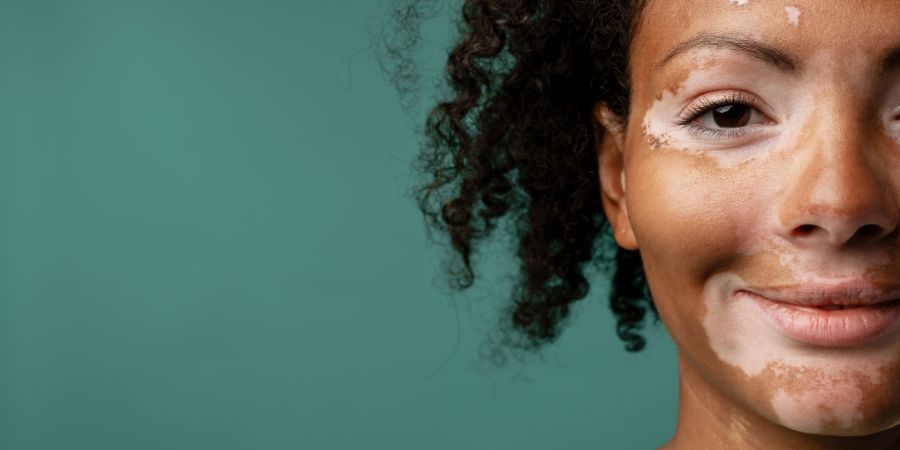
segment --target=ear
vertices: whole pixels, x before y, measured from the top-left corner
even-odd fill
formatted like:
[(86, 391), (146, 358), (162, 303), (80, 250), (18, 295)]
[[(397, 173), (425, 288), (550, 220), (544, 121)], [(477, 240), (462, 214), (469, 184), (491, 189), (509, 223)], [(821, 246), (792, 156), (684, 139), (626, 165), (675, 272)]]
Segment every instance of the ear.
[(638, 250), (638, 244), (633, 232), (628, 216), (626, 190), (626, 180), (624, 168), (624, 120), (612, 112), (605, 103), (596, 103), (593, 109), (595, 121), (595, 138), (602, 206), (612, 229), (614, 238), (619, 246), (628, 250)]

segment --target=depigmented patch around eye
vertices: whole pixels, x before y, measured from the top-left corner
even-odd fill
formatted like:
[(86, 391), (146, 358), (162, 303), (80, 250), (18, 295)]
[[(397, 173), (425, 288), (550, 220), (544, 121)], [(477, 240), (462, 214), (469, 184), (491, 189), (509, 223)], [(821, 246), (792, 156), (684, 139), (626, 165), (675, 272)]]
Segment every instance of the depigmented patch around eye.
[(649, 126), (645, 124), (642, 128), (642, 135), (645, 139), (648, 144), (653, 150), (657, 150), (663, 147), (668, 146), (669, 142), (669, 134), (656, 134), (650, 131)]

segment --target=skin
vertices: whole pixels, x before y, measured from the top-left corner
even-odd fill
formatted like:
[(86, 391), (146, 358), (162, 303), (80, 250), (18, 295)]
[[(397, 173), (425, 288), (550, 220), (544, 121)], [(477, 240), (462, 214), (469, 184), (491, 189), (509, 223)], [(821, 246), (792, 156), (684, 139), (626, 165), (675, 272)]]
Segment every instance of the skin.
[[(631, 50), (632, 96), (628, 120), (614, 116), (601, 102), (594, 109), (602, 139), (597, 150), (603, 206), (620, 247), (640, 251), (655, 304), (679, 351), (680, 404), (677, 431), (664, 449), (811, 448), (900, 448), (900, 330), (866, 345), (835, 348), (796, 343), (772, 330), (752, 307), (725, 294), (732, 287), (786, 285), (857, 276), (887, 282), (900, 281), (900, 66), (884, 73), (882, 63), (889, 50), (900, 46), (900, 1), (860, 1), (852, 7), (834, 1), (715, 0), (651, 1), (645, 7)], [(680, 121), (685, 111), (707, 99), (732, 98), (737, 92), (757, 105), (740, 137), (691, 133)], [(761, 42), (791, 57), (793, 70), (725, 46), (696, 46), (658, 65), (673, 48), (699, 34), (724, 35)], [(689, 123), (721, 130), (708, 112)]]

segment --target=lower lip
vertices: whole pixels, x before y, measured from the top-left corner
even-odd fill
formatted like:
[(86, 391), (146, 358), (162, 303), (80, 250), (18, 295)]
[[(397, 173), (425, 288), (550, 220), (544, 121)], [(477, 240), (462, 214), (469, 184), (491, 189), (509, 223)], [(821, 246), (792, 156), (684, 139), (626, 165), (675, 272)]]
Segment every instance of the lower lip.
[(812, 345), (828, 347), (850, 347), (873, 342), (897, 328), (900, 323), (900, 300), (871, 305), (845, 309), (826, 310), (821, 308), (801, 306), (773, 301), (761, 296), (745, 291), (738, 291), (735, 295), (748, 297), (762, 312), (769, 324), (782, 334), (796, 341)]

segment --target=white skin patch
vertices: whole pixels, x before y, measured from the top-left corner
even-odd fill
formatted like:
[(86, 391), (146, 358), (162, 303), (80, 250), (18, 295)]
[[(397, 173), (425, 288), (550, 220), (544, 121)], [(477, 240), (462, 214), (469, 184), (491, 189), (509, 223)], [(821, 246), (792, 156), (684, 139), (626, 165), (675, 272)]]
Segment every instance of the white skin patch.
[(882, 383), (880, 369), (896, 359), (895, 348), (886, 345), (850, 350), (807, 347), (790, 341), (773, 329), (763, 318), (758, 309), (751, 301), (731, 295), (735, 290), (747, 284), (735, 273), (721, 273), (709, 279), (704, 290), (704, 303), (706, 310), (703, 325), (712, 349), (722, 361), (737, 368), (749, 378), (758, 377), (778, 386), (771, 399), (771, 404), (781, 423), (795, 430), (810, 433), (820, 433), (829, 425), (849, 429), (862, 419), (863, 386)]
[(741, 6), (747, 5), (749, 2), (749, 0), (729, 0), (729, 3), (734, 5)]
[[(734, 168), (753, 159), (767, 159), (773, 156), (777, 149), (789, 148), (791, 140), (797, 135), (809, 116), (815, 112), (814, 95), (800, 96), (803, 101), (793, 102), (786, 100), (796, 97), (790, 88), (786, 88), (782, 74), (760, 71), (759, 63), (736, 57), (733, 53), (721, 50), (698, 50), (693, 61), (699, 69), (691, 72), (686, 80), (674, 91), (666, 91), (650, 106), (645, 115), (641, 128), (652, 149), (675, 148), (692, 153), (701, 153), (713, 159), (720, 168)], [(681, 112), (689, 105), (681, 105), (691, 96), (720, 87), (726, 88), (698, 98), (694, 102), (712, 101), (735, 94), (735, 90), (720, 85), (721, 79), (728, 79), (751, 88), (762, 99), (772, 99), (772, 111), (766, 111), (767, 114), (785, 116), (789, 113), (793, 119), (787, 124), (784, 117), (773, 117), (776, 123), (754, 124), (747, 127), (748, 132), (744, 138), (726, 138), (698, 137), (691, 134), (688, 128), (677, 123)], [(715, 67), (715, 70), (704, 70), (704, 66)], [(763, 116), (757, 115), (756, 120), (762, 120)]]
[(789, 23), (795, 26), (799, 26), (800, 22), (800, 18), (801, 12), (800, 8), (795, 6), (786, 6), (785, 9)]
[[(827, 390), (827, 395), (823, 395), (822, 391), (804, 391), (793, 395), (780, 388), (775, 394), (772, 401), (773, 406), (780, 419), (785, 422), (790, 421), (799, 424), (798, 429), (813, 433), (825, 431), (822, 426), (823, 419), (832, 421), (844, 429), (848, 429), (865, 418), (858, 410), (862, 403), (863, 394), (861, 389), (851, 383), (834, 383), (842, 388)], [(808, 409), (814, 409), (820, 414), (809, 414)]]
[[(733, 54), (726, 50), (700, 50), (692, 57), (696, 68), (677, 89), (663, 91), (647, 110), (642, 123), (642, 133), (652, 149), (671, 148), (693, 153), (702, 153), (712, 158), (722, 168), (734, 168), (752, 159), (769, 158), (779, 150), (789, 149), (800, 144), (797, 140), (804, 126), (811, 122), (822, 122), (816, 115), (822, 108), (822, 101), (827, 98), (836, 79), (843, 83), (852, 83), (862, 90), (867, 83), (867, 75), (861, 70), (868, 56), (862, 52), (842, 55), (841, 60), (848, 62), (845, 70), (839, 75), (830, 64), (833, 55), (823, 51), (814, 57), (815, 77), (805, 90), (796, 89), (788, 76), (771, 69), (762, 72), (758, 64), (747, 63), (746, 59), (735, 59)], [(693, 136), (684, 125), (677, 124), (680, 112), (686, 108), (685, 101), (696, 94), (722, 87), (722, 95), (700, 96), (699, 100), (715, 101), (723, 96), (732, 95), (735, 90), (716, 81), (725, 79), (744, 87), (741, 91), (751, 91), (770, 108), (759, 113), (768, 117), (770, 123), (757, 123), (746, 126), (746, 138), (733, 138), (717, 139)], [(900, 143), (900, 79), (887, 96), (887, 106), (883, 111), (885, 132), (896, 142)], [(718, 68), (714, 70), (706, 70), (703, 66)], [(822, 189), (827, 189), (827, 183), (821, 183)], [(824, 132), (828, 130), (827, 124), (821, 128)], [(756, 105), (753, 109), (758, 109), (763, 105)], [(834, 136), (822, 136), (830, 140)]]
[[(774, 251), (778, 255), (780, 266), (785, 267), (821, 267), (825, 270), (830, 271), (839, 271), (841, 267), (859, 267), (886, 266), (890, 261), (890, 255), (886, 253), (871, 254), (861, 253), (854, 253), (843, 255), (840, 261), (823, 261), (818, 255), (806, 253), (800, 255), (787, 251)], [(811, 274), (805, 277), (809, 283), (827, 283), (827, 277), (822, 277)], [(795, 275), (803, 275), (795, 273)]]

